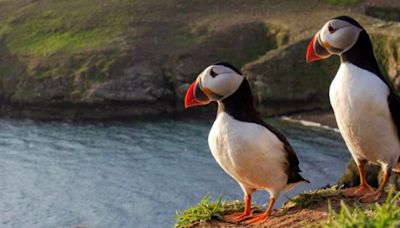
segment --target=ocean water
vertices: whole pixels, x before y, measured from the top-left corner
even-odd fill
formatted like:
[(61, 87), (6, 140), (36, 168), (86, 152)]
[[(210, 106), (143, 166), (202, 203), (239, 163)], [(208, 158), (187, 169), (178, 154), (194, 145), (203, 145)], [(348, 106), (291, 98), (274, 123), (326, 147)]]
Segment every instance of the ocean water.
[[(95, 123), (43, 122), (2, 119), (0, 125), (0, 227), (52, 227), (105, 227), (173, 227), (176, 210), (182, 210), (196, 204), (205, 195), (209, 193), (214, 199), (221, 194), (225, 200), (242, 199), (243, 195), (239, 186), (219, 168), (208, 149), (207, 134), (213, 122), (201, 120), (175, 120)], [(305, 127), (276, 120), (267, 120), (273, 125), (282, 130), (288, 137), (299, 157), (303, 176), (311, 181), (288, 193), (283, 194), (278, 201), (277, 207), (289, 197), (301, 192), (334, 183), (341, 175), (350, 156), (339, 134), (326, 130)], [(267, 192), (256, 192), (254, 200), (261, 205), (267, 203), (268, 196)]]

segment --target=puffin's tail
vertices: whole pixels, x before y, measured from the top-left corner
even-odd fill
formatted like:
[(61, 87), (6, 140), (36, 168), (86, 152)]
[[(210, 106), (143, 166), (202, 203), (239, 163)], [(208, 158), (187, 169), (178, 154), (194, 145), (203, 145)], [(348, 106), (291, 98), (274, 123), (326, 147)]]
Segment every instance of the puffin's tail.
[(297, 167), (290, 169), (288, 173), (288, 179), (287, 184), (290, 184), (300, 182), (304, 182), (309, 183), (311, 182), (301, 176), (300, 173), (301, 171), (299, 167), (297, 165)]
[(299, 174), (300, 170), (297, 172), (295, 172), (289, 173), (288, 181), (286, 187), (284, 189), (285, 192), (289, 191), (299, 184), (304, 183), (310, 183), (310, 181), (304, 178)]

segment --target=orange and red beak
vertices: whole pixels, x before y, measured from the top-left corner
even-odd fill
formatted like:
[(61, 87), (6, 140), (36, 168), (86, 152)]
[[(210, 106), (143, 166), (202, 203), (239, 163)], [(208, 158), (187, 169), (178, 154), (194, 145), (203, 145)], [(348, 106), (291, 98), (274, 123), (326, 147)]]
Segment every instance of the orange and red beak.
[(316, 61), (330, 57), (331, 55), (325, 47), (320, 43), (319, 38), (319, 33), (317, 33), (312, 39), (309, 44), (307, 49), (306, 58), (306, 62), (308, 63)]
[(203, 92), (201, 88), (200, 84), (197, 79), (196, 81), (193, 82), (188, 89), (185, 96), (185, 108), (188, 108), (194, 106), (205, 105), (211, 102), (211, 101), (207, 94)]

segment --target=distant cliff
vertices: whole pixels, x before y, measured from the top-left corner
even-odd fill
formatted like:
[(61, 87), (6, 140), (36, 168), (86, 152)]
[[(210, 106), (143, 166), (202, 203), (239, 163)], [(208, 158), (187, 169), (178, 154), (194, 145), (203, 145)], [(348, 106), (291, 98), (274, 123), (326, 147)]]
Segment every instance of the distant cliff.
[[(400, 27), (396, 19), (383, 17), (378, 13), (385, 10), (396, 10), (400, 5), (391, 1), (364, 1), (348, 6), (334, 5), (318, 0), (294, 1), (250, 1), (232, 0), (227, 5), (225, 1), (187, 1), (181, 0), (155, 1), (105, 0), (100, 2), (88, 0), (77, 1), (25, 0), (0, 0), (0, 115), (40, 118), (86, 118), (91, 119), (114, 118), (128, 118), (137, 116), (180, 113), (183, 109), (183, 96), (188, 85), (205, 66), (220, 61), (228, 61), (242, 68), (253, 89), (257, 105), (264, 114), (276, 114), (328, 107), (327, 90), (338, 64), (337, 59), (309, 65), (305, 64), (304, 58), (307, 42), (325, 21), (337, 15), (347, 14), (359, 19), (372, 35), (376, 51), (385, 73), (399, 86), (400, 56)], [(373, 11), (369, 9), (377, 6), (387, 7)]]

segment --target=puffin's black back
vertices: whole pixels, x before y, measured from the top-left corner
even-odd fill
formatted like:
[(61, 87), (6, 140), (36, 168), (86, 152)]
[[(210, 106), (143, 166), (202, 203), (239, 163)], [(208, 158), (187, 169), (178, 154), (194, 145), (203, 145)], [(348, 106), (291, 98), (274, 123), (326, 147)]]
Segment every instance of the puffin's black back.
[(233, 94), (220, 102), (223, 104), (218, 105), (218, 113), (222, 112), (226, 112), (235, 119), (240, 121), (247, 122), (255, 123), (261, 125), (265, 127), (270, 131), (277, 136), (279, 140), (283, 143), (287, 156), (288, 164), (286, 172), (288, 175), (288, 179), (287, 184), (301, 182), (299, 181), (304, 181), (309, 183), (309, 181), (303, 178), (299, 173), (301, 171), (299, 167), (299, 161), (293, 149), (287, 140), (286, 137), (275, 128), (263, 121), (260, 117), (254, 106), (252, 93), (248, 82), (245, 77), (238, 90)]
[(240, 75), (242, 75), (242, 72), (237, 68), (233, 65), (227, 62), (219, 62), (212, 65), (221, 65), (227, 67), (231, 69)]
[(335, 19), (342, 20), (347, 22), (353, 25), (362, 29), (364, 29), (357, 21), (352, 18), (348, 16), (342, 15), (343, 16), (339, 16), (332, 19)]
[(341, 55), (341, 62), (349, 62), (361, 68), (369, 71), (373, 73), (383, 80), (388, 85), (386, 78), (382, 74), (380, 70), (374, 54), (372, 44), (370, 39), (368, 35), (365, 30), (362, 30), (357, 41), (353, 47)]

